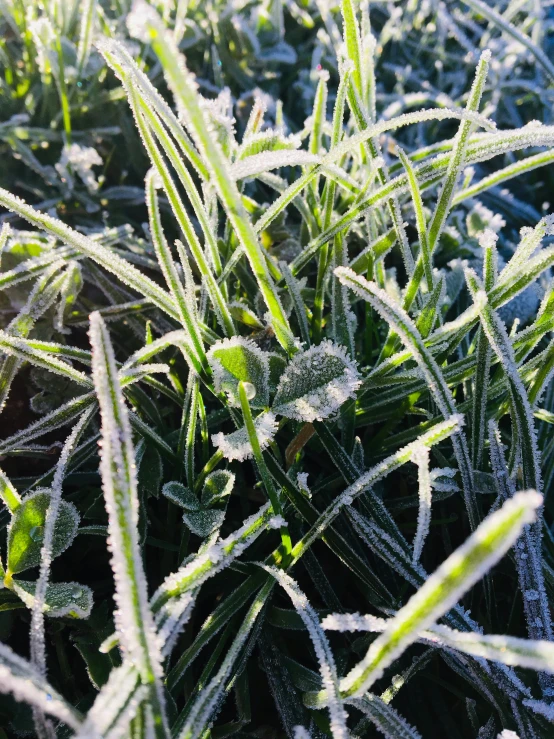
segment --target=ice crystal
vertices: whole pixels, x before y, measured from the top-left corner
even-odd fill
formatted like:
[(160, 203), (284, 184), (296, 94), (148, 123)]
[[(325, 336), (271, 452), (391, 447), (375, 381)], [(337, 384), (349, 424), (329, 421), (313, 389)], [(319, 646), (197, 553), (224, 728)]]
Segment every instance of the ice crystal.
[(73, 174), (77, 174), (90, 193), (96, 192), (99, 187), (99, 183), (91, 167), (103, 164), (101, 157), (93, 147), (86, 147), (74, 144), (64, 146), (59, 162), (55, 166), (63, 181), (66, 182), (70, 190), (73, 189)]
[(431, 519), (431, 512), (432, 494), (431, 481), (429, 469), (429, 449), (423, 445), (414, 445), (412, 456), (412, 462), (418, 466), (418, 477), (419, 509), (416, 534), (413, 547), (413, 558), (414, 562), (419, 562), (424, 543), (428, 533)]

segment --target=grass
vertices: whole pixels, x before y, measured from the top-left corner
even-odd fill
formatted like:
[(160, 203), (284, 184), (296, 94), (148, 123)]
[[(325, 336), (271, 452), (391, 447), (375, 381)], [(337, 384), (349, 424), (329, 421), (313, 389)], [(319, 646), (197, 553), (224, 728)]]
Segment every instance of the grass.
[(554, 424), (554, 219), (549, 215), (554, 153), (551, 5), (526, 0), (381, 3), (271, 0), (247, 3), (124, 0), (30, 3), (6, 0), (0, 4), (0, 309), (0, 410), (4, 419), (0, 456), (0, 737), (282, 737), (549, 737), (554, 719), (554, 538), (553, 534)]

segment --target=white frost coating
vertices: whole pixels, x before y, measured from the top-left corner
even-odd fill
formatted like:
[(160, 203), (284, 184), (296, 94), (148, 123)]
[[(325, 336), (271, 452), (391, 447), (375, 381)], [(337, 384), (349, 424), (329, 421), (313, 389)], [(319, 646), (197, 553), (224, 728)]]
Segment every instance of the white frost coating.
[(158, 16), (153, 7), (143, 0), (134, 0), (126, 22), (130, 38), (135, 38), (144, 43), (148, 43), (150, 39), (148, 30), (149, 26), (156, 23)]
[[(405, 346), (411, 352), (427, 383), (430, 392), (444, 418), (448, 418), (456, 413), (456, 405), (451, 391), (438, 364), (425, 344), (415, 324), (403, 308), (389, 295), (375, 284), (359, 276), (351, 268), (337, 267), (334, 272), (340, 281), (369, 303), (383, 318), (398, 335)], [(473, 487), (473, 475), (466, 436), (462, 431), (452, 436), (452, 443), (462, 479), (465, 502), (472, 528), (476, 528), (477, 522), (476, 505)]]
[[(93, 598), (92, 591), (88, 587), (76, 582), (67, 582), (48, 585), (43, 604), (43, 611), (51, 618), (58, 618), (69, 616), (84, 619), (88, 618), (91, 612), (93, 604)], [(18, 596), (30, 609), (34, 608), (36, 601), (33, 591), (36, 583), (27, 581), (13, 580), (13, 590)], [(62, 601), (57, 607), (55, 599), (61, 597)]]
[(268, 528), (275, 529), (279, 529), (287, 526), (286, 520), (280, 515), (276, 515), (271, 518), (268, 523)]
[(241, 527), (224, 539), (213, 544), (200, 552), (190, 561), (185, 564), (176, 572), (168, 576), (152, 598), (154, 603), (168, 595), (174, 597), (200, 585), (206, 580), (229, 565), (229, 563), (242, 554), (245, 550), (265, 529), (269, 525), (272, 518), (272, 510), (269, 503), (263, 506), (259, 511), (246, 519)]
[(519, 739), (519, 735), (515, 732), (511, 730), (505, 729), (504, 729), (497, 735), (497, 739)]
[(554, 723), (554, 704), (538, 700), (532, 699), (523, 699), (523, 704), (531, 709), (531, 710), (547, 719), (549, 722)]
[(229, 404), (235, 407), (241, 407), (238, 391), (238, 384), (240, 380), (253, 384), (256, 393), (250, 398), (255, 400), (253, 407), (266, 406), (269, 400), (269, 383), (270, 375), (268, 354), (260, 349), (252, 340), (239, 336), (234, 336), (217, 342), (212, 346), (207, 354), (207, 358), (213, 373), (215, 388), (217, 392), (226, 392)]
[(162, 648), (162, 655), (166, 658), (170, 655), (180, 634), (189, 620), (195, 603), (197, 591), (185, 593), (179, 597), (168, 601), (156, 615), (156, 626), (158, 629), (158, 635)]
[(368, 614), (351, 613), (347, 614), (336, 613), (327, 615), (321, 622), (322, 628), (327, 631), (333, 631), (344, 632), (359, 631), (380, 632), (384, 630), (388, 624), (388, 620), (383, 618), (373, 616)]
[(31, 633), (30, 645), (31, 659), (41, 674), (46, 675), (46, 655), (44, 625), (44, 609), (53, 554), (54, 533), (62, 498), (62, 486), (68, 462), (81, 434), (91, 418), (92, 410), (88, 409), (82, 416), (67, 439), (62, 449), (55, 471), (49, 505), (45, 518), (39, 577), (37, 581), (34, 596), (32, 600)]
[(480, 245), (483, 249), (494, 248), (498, 240), (498, 235), (492, 229), (488, 228), (479, 235), (478, 240)]
[(273, 576), (289, 596), (296, 610), (307, 628), (319, 665), (323, 688), (329, 697), (328, 703), (332, 736), (336, 739), (347, 739), (350, 735), (346, 725), (347, 715), (343, 706), (339, 688), (339, 682), (333, 655), (328, 641), (321, 628), (317, 614), (309, 602), (306, 596), (300, 589), (297, 584), (288, 574), (274, 567), (264, 566), (262, 567)]
[(409, 725), (402, 715), (397, 712), (394, 708), (378, 696), (368, 692), (363, 698), (352, 698), (346, 702), (354, 706), (368, 717), (371, 721), (387, 739), (421, 739), (421, 735), (416, 729)]
[[(230, 461), (236, 460), (241, 462), (253, 456), (253, 452), (245, 426), (227, 435), (222, 432), (212, 435), (211, 439), (214, 446), (218, 448), (226, 459)], [(255, 431), (262, 451), (267, 447), (274, 437), (278, 428), (278, 424), (274, 413), (270, 412), (264, 412), (257, 417), (254, 421)]]
[[(435, 468), (430, 471), (430, 480), (432, 489), (441, 492), (457, 492), (459, 489), (458, 485), (454, 482), (456, 471), (454, 468)], [(442, 480), (439, 478), (447, 478), (446, 480)]]
[[(373, 642), (364, 658), (349, 673), (341, 682), (341, 691), (347, 691), (352, 695), (361, 695), (382, 675), (386, 667), (418, 637), (418, 633), (432, 624), (452, 607), (466, 591), (482, 577), (506, 552), (519, 536), (524, 525), (535, 521), (537, 509), (542, 505), (542, 496), (535, 491), (527, 491), (516, 495), (505, 503), (502, 508), (485, 519), (468, 540), (451, 555), (397, 613), (383, 633)], [(484, 547), (486, 541), (489, 545)]]
[(67, 377), (79, 385), (86, 387), (92, 387), (92, 382), (83, 372), (76, 370), (69, 364), (44, 351), (33, 348), (31, 344), (24, 339), (16, 336), (12, 336), (0, 329), (0, 350), (5, 353), (23, 360), (27, 360), (32, 364), (42, 367), (54, 373)]
[(543, 239), (546, 235), (551, 235), (553, 231), (554, 215), (546, 215), (534, 228), (525, 227), (521, 229), (520, 234), (521, 240), (514, 254), (502, 271), (499, 278), (499, 285), (505, 285), (518, 278), (518, 270), (526, 265), (529, 260), (534, 256), (536, 251), (540, 246)]
[(310, 733), (302, 726), (298, 725), (298, 726), (293, 727), (293, 735), (294, 739), (311, 739)]
[(148, 696), (148, 687), (139, 685), (139, 679), (136, 671), (128, 662), (124, 662), (121, 666), (111, 670), (107, 683), (102, 687), (95, 700), (92, 707), (88, 712), (86, 720), (74, 739), (98, 739), (107, 735), (116, 739), (127, 735), (128, 725), (135, 715), (139, 705)]
[(86, 147), (74, 144), (64, 146), (59, 162), (55, 166), (63, 182), (66, 182), (70, 190), (73, 189), (73, 180), (72, 173), (77, 174), (90, 193), (94, 193), (99, 189), (99, 184), (91, 167), (102, 165), (102, 159), (96, 150), (92, 147)]
[[(320, 535), (338, 515), (345, 506), (351, 506), (355, 498), (368, 489), (377, 481), (401, 465), (410, 460), (412, 452), (412, 445), (407, 445), (363, 474), (339, 496), (335, 500), (319, 517), (308, 533), (303, 537), (303, 541), (306, 546)], [(463, 424), (463, 418), (460, 414), (454, 416), (434, 426), (431, 430), (420, 436), (416, 442), (432, 446), (437, 440), (446, 438), (459, 431)], [(397, 543), (391, 538), (391, 546), (398, 548), (398, 553), (402, 558), (405, 554)], [(349, 513), (352, 517), (358, 514), (353, 508), (349, 508)], [(407, 570), (402, 570), (410, 581), (409, 566)]]
[(305, 472), (299, 472), (297, 475), (297, 484), (300, 489), (301, 490), (311, 496), (311, 492), (308, 483), (308, 479), (309, 473)]
[(307, 351), (296, 353), (281, 377), (274, 400), (273, 410), (277, 413), (296, 420), (310, 422), (327, 418), (339, 409), (349, 398), (353, 398), (361, 383), (356, 363), (347, 355), (345, 348), (325, 339), (320, 345), (310, 347)]
[(415, 443), (412, 455), (412, 462), (418, 466), (418, 484), (419, 506), (416, 535), (414, 540), (413, 551), (413, 559), (414, 563), (419, 562), (425, 540), (428, 534), (431, 520), (432, 491), (429, 467), (429, 449), (425, 445)]
[(495, 311), (490, 308), (486, 296), (474, 271), (470, 269), (466, 269), (465, 273), (468, 286), (476, 307), (479, 313), (482, 328), (507, 377), (513, 402), (513, 406), (519, 408), (519, 412), (514, 413), (514, 422), (517, 426), (520, 449), (525, 445), (527, 449), (527, 461), (524, 460), (523, 469), (525, 484), (533, 485), (540, 491), (541, 481), (540, 460), (533, 415), (526, 389), (522, 381), (518, 371), (514, 350), (504, 324)]
[(29, 662), (20, 657), (6, 645), (0, 643), (0, 692), (13, 695), (15, 700), (28, 703), (58, 719), (76, 731), (80, 728), (81, 722), (77, 713), (46, 681), (32, 666)]
[(253, 177), (262, 173), (285, 167), (314, 165), (322, 163), (321, 157), (302, 150), (281, 149), (277, 151), (266, 151), (246, 157), (233, 164), (230, 168), (230, 174), (234, 180), (240, 180), (249, 177)]

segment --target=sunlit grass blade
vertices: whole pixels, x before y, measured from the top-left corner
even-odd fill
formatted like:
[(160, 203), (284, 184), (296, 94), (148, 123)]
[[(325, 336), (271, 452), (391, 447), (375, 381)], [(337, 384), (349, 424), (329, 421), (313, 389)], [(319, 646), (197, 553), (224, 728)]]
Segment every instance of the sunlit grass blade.
[(36, 210), (19, 198), (0, 188), (0, 204), (13, 211), (33, 224), (51, 234), (89, 258), (116, 276), (126, 285), (134, 289), (141, 295), (150, 300), (165, 313), (174, 318), (178, 319), (178, 313), (169, 295), (148, 277), (142, 274), (139, 270), (105, 247), (69, 227), (59, 220)]
[[(455, 551), (426, 582), (390, 622), (383, 634), (374, 641), (363, 659), (341, 682), (341, 692), (344, 697), (362, 695), (383, 673), (387, 666), (417, 638), (417, 634), (438, 619), (458, 601), (461, 596), (497, 563), (519, 536), (524, 525), (535, 521), (535, 511), (542, 505), (542, 497), (534, 491), (515, 494), (502, 508), (487, 518), (464, 544)], [(322, 694), (311, 698), (311, 703), (318, 704), (326, 697)]]
[(182, 325), (185, 326), (199, 361), (204, 368), (207, 364), (202, 339), (197, 322), (196, 300), (194, 295), (187, 291), (179, 276), (163, 231), (160, 216), (158, 200), (156, 189), (158, 175), (151, 170), (146, 179), (146, 190), (149, 215), (150, 230), (155, 250), (166, 281), (178, 307)]
[(140, 22), (145, 39), (150, 41), (163, 67), (165, 75), (186, 120), (186, 124), (213, 177), (213, 184), (217, 191), (228, 217), (247, 256), (269, 311), (274, 330), (279, 341), (289, 353), (294, 353), (295, 349), (292, 334), (271, 277), (255, 231), (245, 210), (238, 190), (228, 171), (224, 156), (217, 142), (210, 135), (190, 74), (186, 69), (173, 40), (161, 25), (159, 18), (146, 4), (139, 4), (134, 7), (134, 13), (141, 13), (143, 17)]

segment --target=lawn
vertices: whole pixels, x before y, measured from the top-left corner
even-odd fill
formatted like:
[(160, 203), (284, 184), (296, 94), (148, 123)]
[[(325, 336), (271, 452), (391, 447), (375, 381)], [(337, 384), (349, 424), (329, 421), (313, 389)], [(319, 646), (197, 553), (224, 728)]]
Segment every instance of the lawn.
[(313, 739), (384, 736), (390, 739), (547, 739), (554, 735), (554, 214), (554, 7), (547, 0), (66, 0), (0, 0), (0, 738), (95, 739)]

